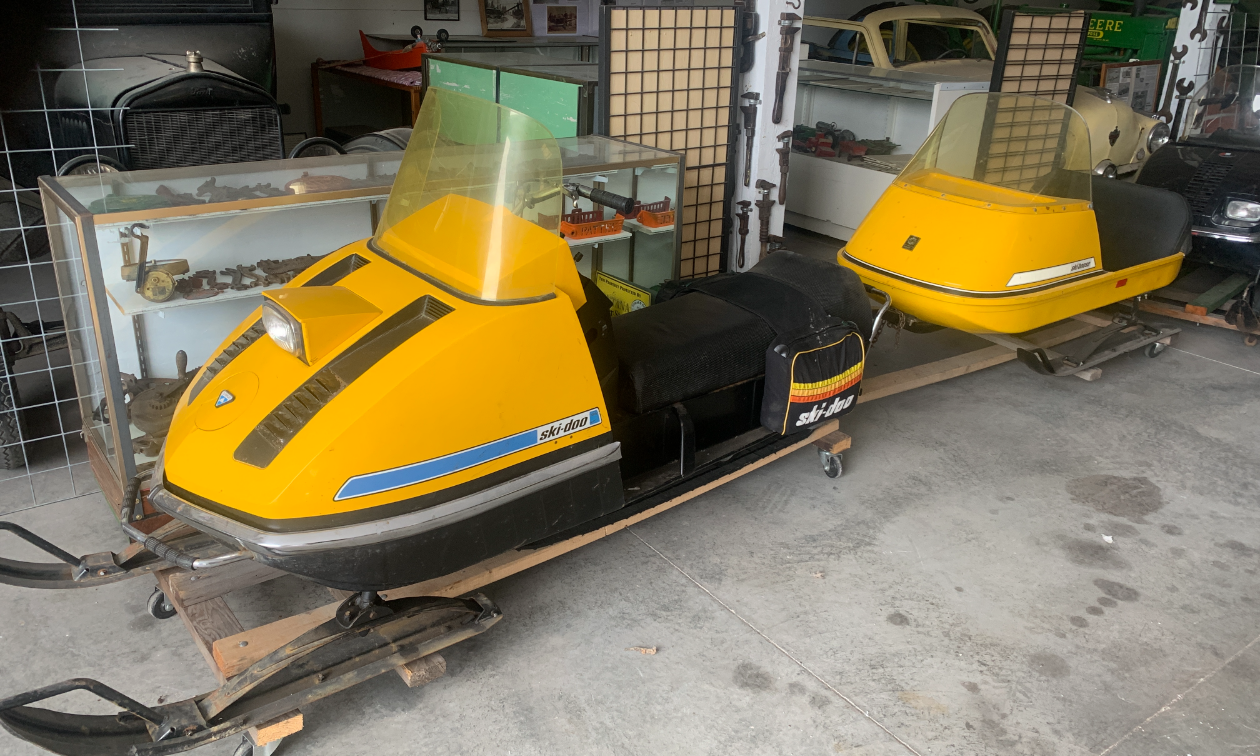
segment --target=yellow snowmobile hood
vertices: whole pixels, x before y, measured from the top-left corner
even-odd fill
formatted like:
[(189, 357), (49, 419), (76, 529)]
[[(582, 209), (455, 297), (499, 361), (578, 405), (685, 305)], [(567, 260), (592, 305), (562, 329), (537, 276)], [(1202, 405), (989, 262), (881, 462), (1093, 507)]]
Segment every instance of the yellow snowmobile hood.
[[(534, 225), (509, 214), (499, 228), (517, 244), (520, 267), (501, 271), (505, 287), (546, 270), (557, 276), (556, 293), (513, 305), (480, 301), (421, 273), (425, 249), (463, 243), (467, 234), (484, 232), (494, 208), (458, 197), (429, 210), (448, 214), (407, 263), (378, 252), (365, 240), (337, 251), (284, 287), (326, 293), (329, 308), (344, 307), (347, 292), (380, 312), (365, 319), (361, 305), (353, 315), (362, 322), (335, 348), (309, 365), (276, 343), (263, 326), (261, 308), (234, 331), (198, 374), (177, 408), (164, 451), (164, 474), (170, 490), (199, 506), (216, 508), (260, 528), (278, 528), (295, 519), (341, 514), (432, 493), (608, 432), (607, 411), (575, 312), (580, 303), (580, 283), (565, 242), (552, 234), (518, 227)], [(493, 446), (496, 442), (547, 427), (527, 447)]]

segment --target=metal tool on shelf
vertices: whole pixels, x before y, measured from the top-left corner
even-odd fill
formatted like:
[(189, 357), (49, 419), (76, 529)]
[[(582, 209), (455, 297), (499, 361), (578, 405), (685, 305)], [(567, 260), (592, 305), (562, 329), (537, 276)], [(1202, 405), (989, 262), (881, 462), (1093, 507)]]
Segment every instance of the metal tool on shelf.
[(768, 252), (771, 239), (770, 230), (771, 212), (776, 203), (775, 199), (770, 197), (771, 192), (776, 188), (776, 184), (758, 178), (755, 186), (761, 194), (761, 198), (754, 203), (758, 210), (760, 253), (764, 257)]
[[(160, 303), (170, 300), (176, 294), (176, 284), (175, 277), (189, 272), (189, 264), (185, 259), (148, 260), (148, 250), (150, 237), (141, 231), (150, 229), (148, 225), (143, 223), (135, 223), (120, 232), (123, 261), (121, 276), (124, 281), (135, 281), (135, 291), (149, 301)], [(131, 238), (139, 242), (139, 249), (137, 261), (132, 263), (130, 242)]]
[(776, 138), (780, 145), (775, 151), (779, 157), (780, 181), (778, 188), (778, 203), (786, 205), (786, 189), (793, 131), (787, 130), (780, 133)]
[(752, 158), (756, 128), (757, 110), (760, 103), (760, 94), (756, 92), (745, 92), (740, 97), (747, 102), (739, 107), (743, 115), (745, 139), (745, 154), (743, 183), (746, 188), (750, 185), (751, 177)]
[(737, 267), (741, 269), (744, 267), (746, 258), (745, 254), (746, 246), (746, 238), (749, 232), (749, 219), (752, 202), (748, 200), (741, 200), (736, 203), (740, 209), (735, 213), (739, 223), (738, 233), (740, 237), (737, 259)]
[(774, 124), (779, 124), (782, 119), (783, 101), (794, 55), (795, 47), (795, 36), (801, 31), (801, 27), (794, 25), (802, 20), (801, 16), (795, 13), (781, 13), (779, 22), (781, 38), (779, 63), (776, 78), (775, 96), (771, 119)]

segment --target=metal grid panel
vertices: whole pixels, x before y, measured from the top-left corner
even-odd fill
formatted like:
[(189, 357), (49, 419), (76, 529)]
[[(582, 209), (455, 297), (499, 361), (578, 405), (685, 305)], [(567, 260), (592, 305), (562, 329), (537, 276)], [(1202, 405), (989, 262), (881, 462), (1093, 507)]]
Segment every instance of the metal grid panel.
[(1070, 105), (1074, 94), (1076, 74), (1084, 47), (1090, 16), (1082, 11), (1054, 14), (1032, 14), (1009, 12), (1004, 21), (992, 91), (1033, 95)]
[(683, 196), (681, 203), (681, 261), (679, 275), (683, 278), (703, 277), (721, 271), (723, 263), (724, 226), (729, 200), (727, 167), (730, 162), (732, 113), (734, 107), (735, 7), (684, 8), (641, 8), (606, 6), (601, 51), (607, 83), (605, 90), (608, 136), (684, 154)]
[(1003, 98), (992, 114), (992, 122), (986, 125), (990, 132), (983, 182), (1024, 191), (1033, 191), (1039, 179), (1049, 173), (1054, 167), (1060, 144), (1066, 134), (1070, 112), (1050, 102), (1020, 96)]
[[(19, 327), (20, 322), (32, 323), (64, 320), (53, 259), (49, 255), (49, 233), (76, 233), (66, 218), (45, 219), (35, 177), (54, 173), (72, 155), (99, 151), (97, 135), (91, 127), (82, 129), (82, 147), (53, 146), (58, 114), (51, 106), (53, 84), (65, 68), (41, 67), (39, 60), (23, 60), (17, 67), (1, 72), (7, 80), (4, 100), (0, 103), (0, 178), (13, 179), (0, 181), (0, 252), (0, 305), (8, 325), (0, 329), (0, 344), (8, 355), (0, 364), (0, 463), (0, 500), (0, 516), (71, 498), (100, 490), (89, 466), (87, 447), (82, 437), (84, 411), (75, 390), (74, 371), (101, 375), (91, 323), (66, 322), (65, 338)], [(47, 31), (53, 35), (70, 35), (82, 51), (87, 35), (117, 33), (118, 29), (80, 27), (73, 4), (66, 6), (70, 24)], [(90, 125), (90, 110), (70, 113)], [(73, 348), (63, 348), (67, 339)]]
[(132, 144), (131, 163), (134, 170), (191, 166), (221, 163), (258, 161), (278, 159), (285, 157), (279, 152), (281, 125), (275, 109), (268, 107), (158, 111), (128, 111), (123, 120), (126, 138)]

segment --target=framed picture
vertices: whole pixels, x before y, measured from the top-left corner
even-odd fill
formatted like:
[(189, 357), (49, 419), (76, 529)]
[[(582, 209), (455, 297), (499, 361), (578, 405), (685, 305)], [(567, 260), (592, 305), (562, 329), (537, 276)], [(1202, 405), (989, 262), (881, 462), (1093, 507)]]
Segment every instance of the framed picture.
[(445, 20), (456, 21), (460, 20), (460, 13), (459, 0), (424, 0), (424, 16), (425, 20)]
[(478, 0), (483, 37), (533, 37), (531, 12), (529, 0)]
[(548, 35), (566, 35), (576, 34), (578, 25), (577, 14), (578, 9), (576, 5), (566, 5), (548, 4), (546, 8), (547, 27), (546, 31)]
[(1135, 111), (1149, 115), (1158, 109), (1157, 95), (1160, 86), (1162, 61), (1155, 60), (1115, 63), (1107, 63), (1102, 66), (1100, 78), (1101, 86), (1111, 91), (1112, 95), (1127, 104)]

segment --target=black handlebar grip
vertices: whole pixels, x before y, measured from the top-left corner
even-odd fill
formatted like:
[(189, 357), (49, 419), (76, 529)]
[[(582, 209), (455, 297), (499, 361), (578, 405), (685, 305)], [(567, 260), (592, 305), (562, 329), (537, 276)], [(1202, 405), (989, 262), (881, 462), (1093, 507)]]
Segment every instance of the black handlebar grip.
[(593, 202), (613, 209), (624, 216), (630, 216), (633, 212), (635, 204), (634, 199), (606, 191), (594, 188), (580, 192)]

